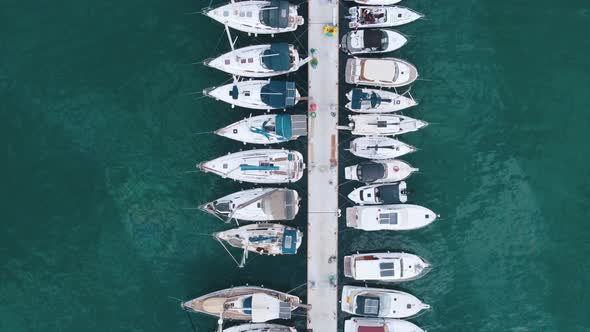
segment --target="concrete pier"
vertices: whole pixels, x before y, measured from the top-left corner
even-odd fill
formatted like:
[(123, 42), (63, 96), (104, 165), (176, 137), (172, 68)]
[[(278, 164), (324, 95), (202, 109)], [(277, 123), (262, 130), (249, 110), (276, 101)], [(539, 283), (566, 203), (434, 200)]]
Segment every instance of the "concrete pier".
[(309, 65), (309, 75), (308, 88), (310, 111), (308, 134), (308, 226), (307, 242), (308, 246), (307, 261), (307, 302), (313, 307), (308, 312), (307, 331), (324, 332), (337, 332), (338, 298), (338, 165), (338, 134), (337, 130), (338, 112), (338, 51), (339, 38), (337, 33), (333, 36), (324, 35), (325, 24), (338, 24), (338, 2), (326, 0), (309, 0), (308, 25), (308, 33), (309, 53), (313, 49), (314, 60)]

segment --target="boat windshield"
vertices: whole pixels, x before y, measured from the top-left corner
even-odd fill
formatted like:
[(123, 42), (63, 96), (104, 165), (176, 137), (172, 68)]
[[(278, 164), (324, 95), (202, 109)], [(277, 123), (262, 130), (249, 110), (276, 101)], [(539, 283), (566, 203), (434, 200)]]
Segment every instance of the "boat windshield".
[(356, 298), (357, 306), (356, 310), (356, 314), (370, 316), (378, 316), (379, 312), (379, 306), (380, 302), (378, 297), (370, 296), (359, 296)]
[(249, 297), (244, 298), (242, 305), (242, 310), (244, 314), (248, 314), (248, 315), (252, 313), (252, 296), (247, 296)]
[(386, 225), (397, 225), (398, 223), (398, 213), (396, 212), (386, 212), (382, 213), (379, 213), (379, 224)]
[(392, 262), (385, 262), (379, 264), (380, 272), (380, 276), (383, 277), (391, 277), (395, 276), (394, 263)]
[(373, 182), (380, 179), (384, 178), (385, 174), (386, 174), (386, 170), (383, 164), (369, 161), (360, 163), (357, 167), (357, 177), (359, 181), (368, 182)]

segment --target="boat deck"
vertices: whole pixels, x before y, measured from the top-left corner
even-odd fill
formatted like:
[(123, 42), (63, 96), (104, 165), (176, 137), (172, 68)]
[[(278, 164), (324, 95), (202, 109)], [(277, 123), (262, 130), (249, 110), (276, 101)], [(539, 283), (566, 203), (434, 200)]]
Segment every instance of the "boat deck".
[(308, 25), (308, 37), (309, 49), (315, 49), (316, 67), (309, 65), (309, 79), (308, 84), (309, 106), (316, 105), (315, 116), (311, 114), (308, 125), (308, 207), (307, 300), (311, 307), (307, 316), (307, 331), (326, 332), (337, 332), (338, 298), (338, 141), (337, 123), (338, 119), (338, 43), (339, 39), (338, 34), (331, 36), (324, 35), (323, 31), (325, 24), (338, 24), (338, 2), (326, 0), (309, 0)]

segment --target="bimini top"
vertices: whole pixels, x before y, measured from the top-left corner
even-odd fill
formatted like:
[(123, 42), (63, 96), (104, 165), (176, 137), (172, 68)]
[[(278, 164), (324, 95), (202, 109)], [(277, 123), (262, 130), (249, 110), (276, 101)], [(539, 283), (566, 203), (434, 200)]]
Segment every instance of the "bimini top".
[(364, 42), (364, 47), (377, 50), (383, 50), (387, 48), (388, 44), (387, 35), (384, 31), (378, 30), (364, 30), (363, 40)]
[(272, 43), (270, 49), (264, 50), (262, 61), (265, 67), (272, 70), (277, 71), (288, 71), (291, 67), (291, 63), (290, 48), (288, 43)]
[(266, 104), (273, 108), (282, 108), (294, 106), (296, 103), (296, 91), (295, 82), (277, 81), (271, 81), (261, 88), (261, 100)]
[(268, 215), (272, 215), (277, 220), (293, 220), (297, 214), (299, 208), (298, 204), (299, 202), (295, 192), (290, 190), (277, 190), (266, 196), (260, 202), (262, 210)]
[(297, 230), (295, 229), (285, 229), (283, 233), (282, 246), (282, 254), (296, 254), (297, 248), (297, 241), (298, 243), (297, 235)]
[(383, 164), (370, 161), (366, 161), (359, 163), (356, 170), (359, 181), (364, 182), (373, 182), (377, 180), (381, 179), (385, 177), (386, 170)]
[(360, 295), (356, 297), (356, 304), (357, 308), (355, 313), (359, 315), (373, 316), (378, 317), (379, 313), (380, 302), (379, 297), (371, 296), (360, 296)]
[(382, 98), (374, 92), (368, 93), (363, 92), (362, 89), (353, 89), (351, 99), (351, 109), (361, 109), (362, 101), (369, 101), (371, 105), (371, 108), (375, 108), (379, 106), (383, 102), (391, 102), (391, 99)]
[(381, 185), (376, 188), (376, 195), (381, 199), (383, 203), (388, 204), (396, 203), (400, 201), (400, 191), (399, 184), (391, 184), (389, 185)]
[(262, 8), (260, 12), (260, 19), (264, 24), (273, 28), (284, 28), (288, 27), (289, 19), (289, 5), (290, 5), (288, 1), (271, 1), (269, 5)]

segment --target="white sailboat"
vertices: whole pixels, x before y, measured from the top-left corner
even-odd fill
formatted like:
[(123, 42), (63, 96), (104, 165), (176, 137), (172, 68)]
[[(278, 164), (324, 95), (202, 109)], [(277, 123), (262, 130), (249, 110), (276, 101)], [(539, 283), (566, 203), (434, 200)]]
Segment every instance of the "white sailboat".
[(385, 253), (375, 253), (357, 254), (344, 257), (344, 273), (345, 277), (366, 281), (400, 282), (409, 281), (421, 278), (430, 271), (431, 265), (424, 259), (416, 255), (402, 252), (387, 252)]
[(365, 85), (389, 88), (396, 88), (411, 84), (418, 79), (419, 75), (416, 67), (407, 61), (395, 58), (358, 58), (354, 57), (347, 60), (345, 71), (345, 80), (347, 84)]
[(295, 228), (286, 226), (281, 224), (263, 223), (245, 225), (225, 231), (215, 233), (214, 236), (218, 240), (227, 242), (231, 246), (262, 255), (291, 255), (296, 254), (298, 249), (302, 242), (303, 233)]
[(350, 200), (360, 205), (398, 204), (407, 202), (407, 185), (405, 181), (398, 182), (400, 183), (382, 184), (378, 184), (368, 185), (357, 188), (351, 192), (348, 196)]
[(226, 178), (241, 181), (255, 183), (280, 183), (295, 182), (301, 179), (304, 173), (305, 165), (302, 154), (297, 151), (293, 151), (277, 149), (261, 149), (255, 150), (242, 151), (217, 158), (213, 160), (197, 164), (197, 168), (205, 172), (210, 172)]
[(394, 230), (398, 231), (419, 229), (433, 223), (438, 217), (434, 212), (427, 208), (421, 206), (409, 204), (396, 204), (392, 205), (356, 206), (346, 208), (346, 222), (348, 227), (367, 231), (390, 230)]
[(379, 159), (393, 159), (418, 150), (415, 147), (390, 137), (378, 136), (366, 136), (362, 137), (359, 137), (352, 140), (348, 150), (355, 155), (362, 158), (372, 159), (376, 160)]
[(349, 101), (345, 107), (353, 112), (360, 113), (387, 113), (400, 111), (417, 105), (418, 104), (407, 91), (406, 93), (409, 97), (391, 91), (374, 89), (360, 88), (354, 88), (345, 95)]
[(404, 46), (408, 40), (404, 35), (396, 31), (388, 29), (368, 29), (362, 30), (350, 31), (342, 37), (340, 46), (343, 51), (349, 54), (371, 54), (392, 52)]
[(390, 319), (368, 318), (353, 318), (345, 321), (344, 332), (427, 332), (409, 321), (398, 319)]
[(362, 114), (360, 115), (349, 115), (348, 117), (350, 121), (348, 127), (353, 135), (370, 136), (394, 136), (416, 131), (427, 126), (427, 122), (406, 116), (393, 114)]
[(246, 108), (262, 110), (283, 109), (294, 106), (299, 101), (300, 95), (295, 86), (295, 82), (263, 80), (243, 80), (217, 87), (208, 88), (203, 90), (203, 94), (216, 99), (229, 103), (232, 107), (237, 106)]
[(248, 324), (243, 324), (224, 329), (223, 328), (223, 332), (297, 332), (297, 330), (293, 327), (286, 326), (277, 324), (261, 323), (250, 323)]
[(349, 24), (349, 28), (353, 29), (362, 28), (375, 28), (399, 26), (413, 22), (423, 17), (423, 15), (415, 11), (405, 7), (397, 6), (358, 6), (349, 8), (349, 16), (346, 17), (350, 20)]
[(215, 131), (215, 134), (245, 143), (258, 144), (268, 144), (281, 143), (296, 139), (307, 134), (307, 116), (302, 114), (297, 115), (293, 114), (269, 114), (245, 118), (242, 120)]
[(296, 216), (299, 210), (300, 197), (296, 190), (281, 188), (256, 188), (233, 193), (202, 205), (199, 208), (203, 211), (211, 214), (217, 217), (221, 220), (227, 222), (233, 219), (245, 221), (262, 221), (293, 220)]
[(298, 15), (298, 6), (290, 4), (289, 2), (284, 0), (260, 1), (251, 0), (247, 1), (232, 1), (230, 3), (213, 9), (207, 8), (203, 10), (206, 15), (215, 20), (234, 29), (256, 35), (261, 34), (272, 34), (288, 32), (296, 30), (298, 26), (303, 25), (304, 21), (303, 17)]
[(420, 169), (412, 167), (409, 163), (401, 160), (393, 159), (391, 160), (364, 161), (356, 165), (345, 167), (345, 179), (350, 180), (354, 180), (370, 184), (385, 183), (398, 182), (404, 180)]
[(350, 286), (344, 286), (342, 290), (341, 303), (341, 310), (348, 313), (368, 317), (393, 318), (407, 318), (415, 316), (424, 310), (430, 309), (430, 305), (424, 303), (413, 295), (405, 292), (388, 289)]
[(286, 43), (271, 43), (273, 44), (254, 45), (233, 50), (218, 57), (213, 59), (205, 60), (204, 64), (208, 66), (236, 76), (247, 77), (262, 78), (275, 76), (297, 71), (302, 66), (311, 60), (311, 56), (301, 60), (298, 50), (294, 47), (296, 46)]

